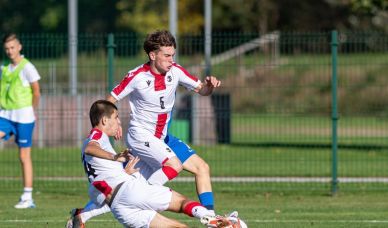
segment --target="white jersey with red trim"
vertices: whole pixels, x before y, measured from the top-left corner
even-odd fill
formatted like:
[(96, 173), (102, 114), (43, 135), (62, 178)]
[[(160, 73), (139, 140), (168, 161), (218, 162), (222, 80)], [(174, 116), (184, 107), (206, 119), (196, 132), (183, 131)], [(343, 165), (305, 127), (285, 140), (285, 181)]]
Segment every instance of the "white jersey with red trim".
[(168, 124), (171, 118), (171, 113), (175, 100), (175, 95), (178, 85), (181, 85), (185, 87), (189, 90), (193, 90), (198, 87), (201, 82), (198, 78), (190, 74), (182, 67), (178, 64), (174, 63), (170, 70), (164, 75), (157, 74), (151, 71), (150, 63), (146, 63), (128, 72), (128, 73), (120, 83), (112, 90), (111, 94), (116, 100), (120, 100), (129, 95), (129, 102), (131, 111), (129, 127), (133, 126), (140, 127), (149, 131), (158, 138), (163, 139), (166, 137)]
[(99, 180), (103, 179), (105, 180), (109, 180), (111, 187), (115, 187), (118, 184), (126, 180), (128, 175), (125, 172), (123, 168), (123, 163), (117, 161), (113, 161), (92, 156), (85, 154), (85, 148), (88, 143), (92, 141), (97, 142), (102, 149), (113, 154), (117, 154), (116, 153), (111, 144), (107, 135), (103, 132), (98, 129), (94, 128), (91, 132), (88, 138), (84, 142), (82, 150), (82, 159), (84, 166), (85, 171), (90, 183), (91, 183), (97, 179)]

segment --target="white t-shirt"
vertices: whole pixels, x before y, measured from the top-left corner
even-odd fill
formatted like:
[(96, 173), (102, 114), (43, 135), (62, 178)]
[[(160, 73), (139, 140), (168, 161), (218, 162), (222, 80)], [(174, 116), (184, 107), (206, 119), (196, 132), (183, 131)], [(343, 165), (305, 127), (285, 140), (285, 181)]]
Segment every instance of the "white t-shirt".
[(151, 71), (150, 63), (146, 63), (128, 72), (128, 73), (120, 83), (112, 90), (111, 94), (116, 100), (120, 100), (129, 95), (129, 102), (131, 111), (130, 118), (129, 129), (131, 126), (140, 127), (149, 131), (158, 138), (163, 139), (166, 137), (167, 133), (168, 123), (171, 118), (171, 112), (173, 108), (175, 100), (176, 90), (179, 84), (185, 87), (189, 90), (194, 90), (201, 82), (198, 78), (190, 74), (181, 66), (175, 63), (173, 65), (169, 71), (164, 75), (157, 74)]
[(123, 163), (116, 161), (109, 160), (96, 157), (85, 154), (85, 148), (89, 142), (93, 141), (98, 143), (102, 149), (113, 154), (117, 154), (116, 153), (111, 144), (107, 135), (103, 132), (98, 129), (93, 128), (88, 138), (84, 142), (82, 153), (82, 159), (85, 167), (86, 174), (88, 177), (90, 182), (93, 182), (98, 176), (98, 179), (108, 179), (106, 178), (112, 179), (113, 183), (112, 183), (111, 187), (115, 187), (118, 184), (126, 180), (126, 176), (129, 176), (125, 172), (123, 168)]
[[(35, 121), (35, 117), (32, 105), (28, 107), (25, 107), (20, 109), (12, 110), (6, 110), (0, 109), (0, 117), (10, 120), (14, 122), (23, 123), (31, 123)], [(40, 80), (40, 76), (37, 70), (29, 61), (21, 71), (19, 75), (21, 79), (24, 86), (27, 86), (36, 81)], [(18, 65), (14, 66), (13, 67), (11, 63), (9, 67), (10, 72), (14, 71)], [(2, 72), (2, 68), (4, 67), (1, 67), (0, 74), (1, 76)]]
[(98, 129), (92, 129), (90, 135), (84, 142), (82, 150), (82, 159), (84, 167), (85, 172), (91, 184), (89, 187), (89, 195), (91, 199), (95, 204), (99, 205), (103, 204), (107, 193), (111, 193), (115, 189), (117, 185), (121, 183), (132, 179), (136, 177), (140, 178), (140, 175), (137, 171), (135, 174), (129, 175), (125, 172), (123, 167), (123, 163), (116, 161), (109, 160), (96, 157), (85, 154), (85, 149), (87, 144), (92, 141), (98, 143), (102, 149), (113, 154), (117, 154), (116, 153), (111, 144), (107, 135), (103, 132)]

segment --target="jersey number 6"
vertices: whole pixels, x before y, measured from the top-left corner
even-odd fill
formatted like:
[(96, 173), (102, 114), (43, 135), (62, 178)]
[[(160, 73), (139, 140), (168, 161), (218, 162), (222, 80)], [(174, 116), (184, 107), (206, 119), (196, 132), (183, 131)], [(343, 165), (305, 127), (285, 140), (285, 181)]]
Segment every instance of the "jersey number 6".
[(161, 109), (165, 109), (164, 103), (163, 98), (164, 100), (164, 96), (161, 96), (160, 99), (160, 105)]

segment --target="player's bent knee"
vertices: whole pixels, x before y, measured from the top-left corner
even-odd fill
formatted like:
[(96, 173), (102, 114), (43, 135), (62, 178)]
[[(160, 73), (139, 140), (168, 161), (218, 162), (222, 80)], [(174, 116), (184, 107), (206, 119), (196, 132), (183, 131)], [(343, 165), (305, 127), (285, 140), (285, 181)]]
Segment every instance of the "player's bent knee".
[(171, 167), (179, 173), (180, 172), (183, 170), (183, 166), (179, 159), (177, 157), (173, 157), (169, 159), (164, 165), (164, 166), (168, 166)]

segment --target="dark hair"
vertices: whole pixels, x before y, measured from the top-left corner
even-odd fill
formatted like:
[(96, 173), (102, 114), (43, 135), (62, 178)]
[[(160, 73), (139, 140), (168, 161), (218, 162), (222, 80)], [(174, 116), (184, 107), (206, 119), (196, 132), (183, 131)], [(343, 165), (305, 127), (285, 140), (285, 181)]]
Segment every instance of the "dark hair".
[(105, 116), (110, 117), (114, 112), (114, 110), (118, 110), (116, 104), (115, 106), (112, 102), (105, 100), (96, 100), (92, 105), (90, 109), (89, 115), (92, 127), (93, 127), (97, 126), (102, 118), (103, 117)]
[(147, 35), (146, 39), (145, 39), (143, 47), (148, 56), (148, 54), (153, 51), (159, 50), (161, 46), (162, 47), (168, 47), (172, 46), (176, 49), (176, 44), (174, 36), (168, 31), (166, 30), (159, 30)]
[(2, 40), (2, 43), (3, 45), (8, 42), (12, 40), (16, 40), (20, 42), (19, 38), (18, 37), (15, 33), (8, 33), (5, 35), (4, 36)]

